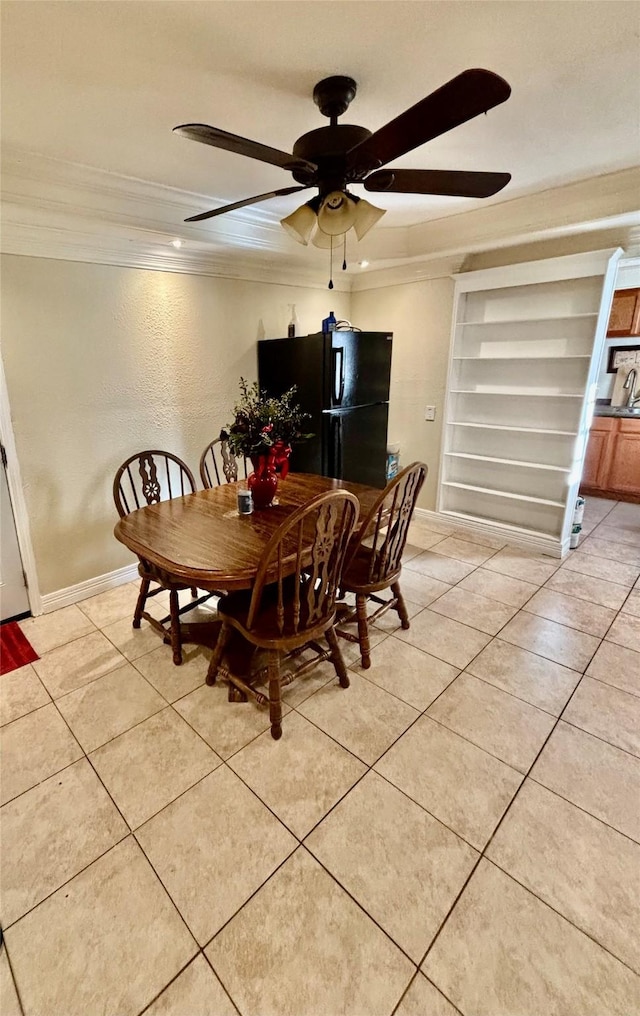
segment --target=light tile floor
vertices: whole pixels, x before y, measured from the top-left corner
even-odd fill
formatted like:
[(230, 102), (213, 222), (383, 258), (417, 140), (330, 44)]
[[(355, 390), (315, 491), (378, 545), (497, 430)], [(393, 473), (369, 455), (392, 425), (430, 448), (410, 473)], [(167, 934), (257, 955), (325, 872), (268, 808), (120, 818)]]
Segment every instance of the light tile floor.
[(640, 1002), (640, 506), (588, 498), (582, 544), (564, 563), (438, 524), (414, 522), (402, 577), (413, 625), (403, 632), (388, 614), (375, 632), (372, 668), (362, 672), (354, 645), (343, 643), (353, 682), (343, 691), (327, 663), (286, 689), (282, 740), (273, 742), (265, 709), (227, 701), (225, 688), (204, 686), (208, 651), (189, 646), (180, 669), (149, 626), (133, 631), (134, 583), (21, 624), (42, 659), (0, 680), (2, 736), (2, 911), (6, 946), (0, 953), (0, 1012), (33, 1016), (399, 1016), (636, 1016)]

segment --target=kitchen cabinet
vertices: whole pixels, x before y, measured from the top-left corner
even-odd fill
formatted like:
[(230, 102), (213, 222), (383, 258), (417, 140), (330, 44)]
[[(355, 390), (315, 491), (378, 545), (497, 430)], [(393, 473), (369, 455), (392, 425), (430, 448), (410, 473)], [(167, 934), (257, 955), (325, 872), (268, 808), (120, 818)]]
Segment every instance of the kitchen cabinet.
[(620, 337), (640, 335), (640, 287), (631, 289), (617, 290), (614, 294), (607, 333), (607, 337)]
[[(462, 528), (481, 529), (553, 554), (567, 550), (577, 488), (576, 459), (585, 444), (590, 410), (619, 251), (601, 251), (483, 270), (456, 275), (455, 303), (437, 512)], [(596, 472), (607, 436), (603, 432), (601, 452), (593, 451)]]
[(591, 488), (603, 489), (609, 472), (611, 457), (611, 452), (615, 439), (615, 426), (617, 421), (613, 418), (595, 417), (590, 431), (582, 474), (582, 485)]
[(640, 419), (603, 417), (595, 417), (590, 432), (581, 484), (581, 493), (633, 501), (640, 499)]

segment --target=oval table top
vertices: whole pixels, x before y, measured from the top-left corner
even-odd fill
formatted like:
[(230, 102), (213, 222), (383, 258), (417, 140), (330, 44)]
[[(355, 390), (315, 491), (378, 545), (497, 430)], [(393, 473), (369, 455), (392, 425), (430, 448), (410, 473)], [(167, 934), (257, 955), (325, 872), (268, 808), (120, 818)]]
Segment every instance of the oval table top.
[(276, 499), (278, 503), (267, 509), (255, 510), (250, 516), (239, 516), (237, 510), (237, 492), (239, 487), (246, 487), (246, 482), (225, 484), (141, 508), (120, 519), (113, 530), (116, 538), (140, 557), (179, 580), (206, 590), (250, 588), (253, 583), (262, 551), (278, 525), (297, 508), (318, 494), (337, 489), (346, 489), (358, 498), (361, 517), (369, 511), (381, 490), (364, 485), (310, 474), (290, 473), (286, 479), (279, 481)]

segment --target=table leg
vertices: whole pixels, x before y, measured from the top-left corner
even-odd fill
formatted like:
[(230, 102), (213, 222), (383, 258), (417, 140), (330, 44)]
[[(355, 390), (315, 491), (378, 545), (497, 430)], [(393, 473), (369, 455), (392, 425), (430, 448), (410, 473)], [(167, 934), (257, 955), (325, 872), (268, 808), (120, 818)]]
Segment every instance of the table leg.
[[(242, 677), (248, 676), (255, 651), (255, 647), (245, 640), (237, 630), (233, 629), (226, 646), (222, 666)], [(218, 619), (210, 621), (185, 623), (181, 624), (181, 640), (183, 645), (187, 643), (200, 645), (213, 649), (216, 645), (222, 622)], [(170, 644), (170, 633), (165, 634), (164, 642)], [(245, 695), (240, 701), (246, 701)]]

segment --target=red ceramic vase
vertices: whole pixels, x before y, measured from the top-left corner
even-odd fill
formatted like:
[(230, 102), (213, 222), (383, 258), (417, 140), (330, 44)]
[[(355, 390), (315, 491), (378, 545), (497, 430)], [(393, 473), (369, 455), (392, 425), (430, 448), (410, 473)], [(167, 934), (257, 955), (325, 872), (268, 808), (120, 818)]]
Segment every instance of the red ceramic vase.
[(274, 455), (268, 454), (252, 457), (251, 459), (254, 470), (247, 478), (247, 483), (253, 498), (254, 507), (259, 510), (269, 507), (272, 503), (278, 487), (278, 477), (275, 467)]

